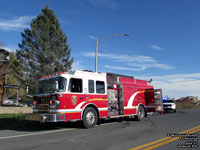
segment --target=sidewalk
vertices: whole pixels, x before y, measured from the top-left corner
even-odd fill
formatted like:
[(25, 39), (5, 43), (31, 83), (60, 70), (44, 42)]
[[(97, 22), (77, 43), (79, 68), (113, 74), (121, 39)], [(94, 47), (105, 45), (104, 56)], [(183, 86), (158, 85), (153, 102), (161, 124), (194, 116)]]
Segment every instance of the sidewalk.
[(0, 114), (9, 114), (13, 113), (11, 114), (16, 113), (17, 114), (18, 113), (23, 114), (30, 113), (34, 112), (32, 111), (32, 107), (2, 107), (1, 105), (0, 110)]

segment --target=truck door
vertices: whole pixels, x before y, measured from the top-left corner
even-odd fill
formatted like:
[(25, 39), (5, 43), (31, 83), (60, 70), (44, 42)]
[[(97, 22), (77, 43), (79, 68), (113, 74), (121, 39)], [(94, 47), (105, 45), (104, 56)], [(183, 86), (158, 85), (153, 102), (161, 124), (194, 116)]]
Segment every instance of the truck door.
[(71, 94), (70, 95), (69, 99), (73, 100), (72, 101), (73, 106), (72, 104), (73, 108), (74, 107), (76, 106), (83, 101), (85, 101), (86, 97), (86, 94), (88, 93), (85, 93), (86, 89), (83, 89), (83, 79), (77, 78), (71, 78), (69, 84), (69, 90)]
[(145, 89), (145, 103), (147, 112), (155, 112), (155, 102), (154, 93), (154, 89), (153, 88), (151, 89)]
[(116, 115), (114, 116), (119, 115), (124, 115), (124, 109), (123, 92), (122, 85), (116, 85), (118, 86), (118, 90), (113, 90), (109, 89), (107, 92), (108, 98), (108, 107), (109, 113), (108, 111), (109, 116)]
[(107, 92), (108, 100), (108, 115), (111, 116), (124, 115), (124, 104), (123, 91), (123, 87), (122, 83), (117, 82), (117, 80), (119, 80), (117, 76), (113, 75), (109, 75), (108, 78), (108, 88)]

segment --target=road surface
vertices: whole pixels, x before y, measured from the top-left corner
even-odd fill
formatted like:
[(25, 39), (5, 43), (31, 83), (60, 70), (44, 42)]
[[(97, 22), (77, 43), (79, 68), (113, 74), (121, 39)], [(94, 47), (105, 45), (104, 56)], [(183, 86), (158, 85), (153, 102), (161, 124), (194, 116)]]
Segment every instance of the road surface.
[[(32, 124), (28, 123), (24, 125), (15, 127), (6, 127), (0, 130), (0, 150), (57, 150), (61, 149), (76, 150), (123, 150), (129, 149), (131, 150), (138, 149), (143, 149), (168, 150), (183, 149), (185, 150), (190, 149), (189, 146), (193, 146), (192, 150), (198, 150), (200, 147), (198, 147), (200, 138), (199, 136), (200, 132), (200, 109), (191, 110), (177, 110), (177, 113), (168, 113), (163, 115), (157, 114), (152, 115), (142, 121), (125, 120), (119, 120), (117, 119), (108, 121), (104, 121), (100, 126), (96, 126), (91, 129), (85, 129), (80, 127), (80, 123), (65, 123), (59, 124), (52, 126), (44, 124), (38, 124), (36, 123)], [(189, 137), (186, 133), (190, 133)], [(186, 148), (179, 148), (184, 147)]]

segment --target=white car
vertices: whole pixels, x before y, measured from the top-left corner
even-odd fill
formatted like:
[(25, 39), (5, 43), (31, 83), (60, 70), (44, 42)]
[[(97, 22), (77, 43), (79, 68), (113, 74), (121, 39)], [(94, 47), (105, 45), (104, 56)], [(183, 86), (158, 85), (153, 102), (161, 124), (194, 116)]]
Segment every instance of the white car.
[(2, 105), (5, 106), (18, 106), (18, 100), (12, 99), (5, 99), (2, 101)]
[(13, 106), (14, 103), (13, 100), (9, 99), (5, 99), (2, 101), (2, 105), (7, 106)]
[(174, 101), (172, 100), (168, 100), (170, 99), (166, 100), (163, 100), (163, 104), (164, 112), (176, 112), (176, 105)]

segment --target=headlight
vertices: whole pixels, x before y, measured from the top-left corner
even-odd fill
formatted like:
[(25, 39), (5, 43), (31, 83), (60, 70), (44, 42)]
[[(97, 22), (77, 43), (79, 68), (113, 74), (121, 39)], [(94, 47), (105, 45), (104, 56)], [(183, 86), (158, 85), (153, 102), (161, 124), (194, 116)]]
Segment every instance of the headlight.
[(35, 109), (37, 108), (37, 103), (38, 102), (34, 101), (33, 102), (32, 108)]
[(50, 109), (56, 109), (60, 107), (60, 101), (56, 100), (50, 100)]
[(176, 109), (176, 104), (174, 102), (172, 105), (172, 109)]

